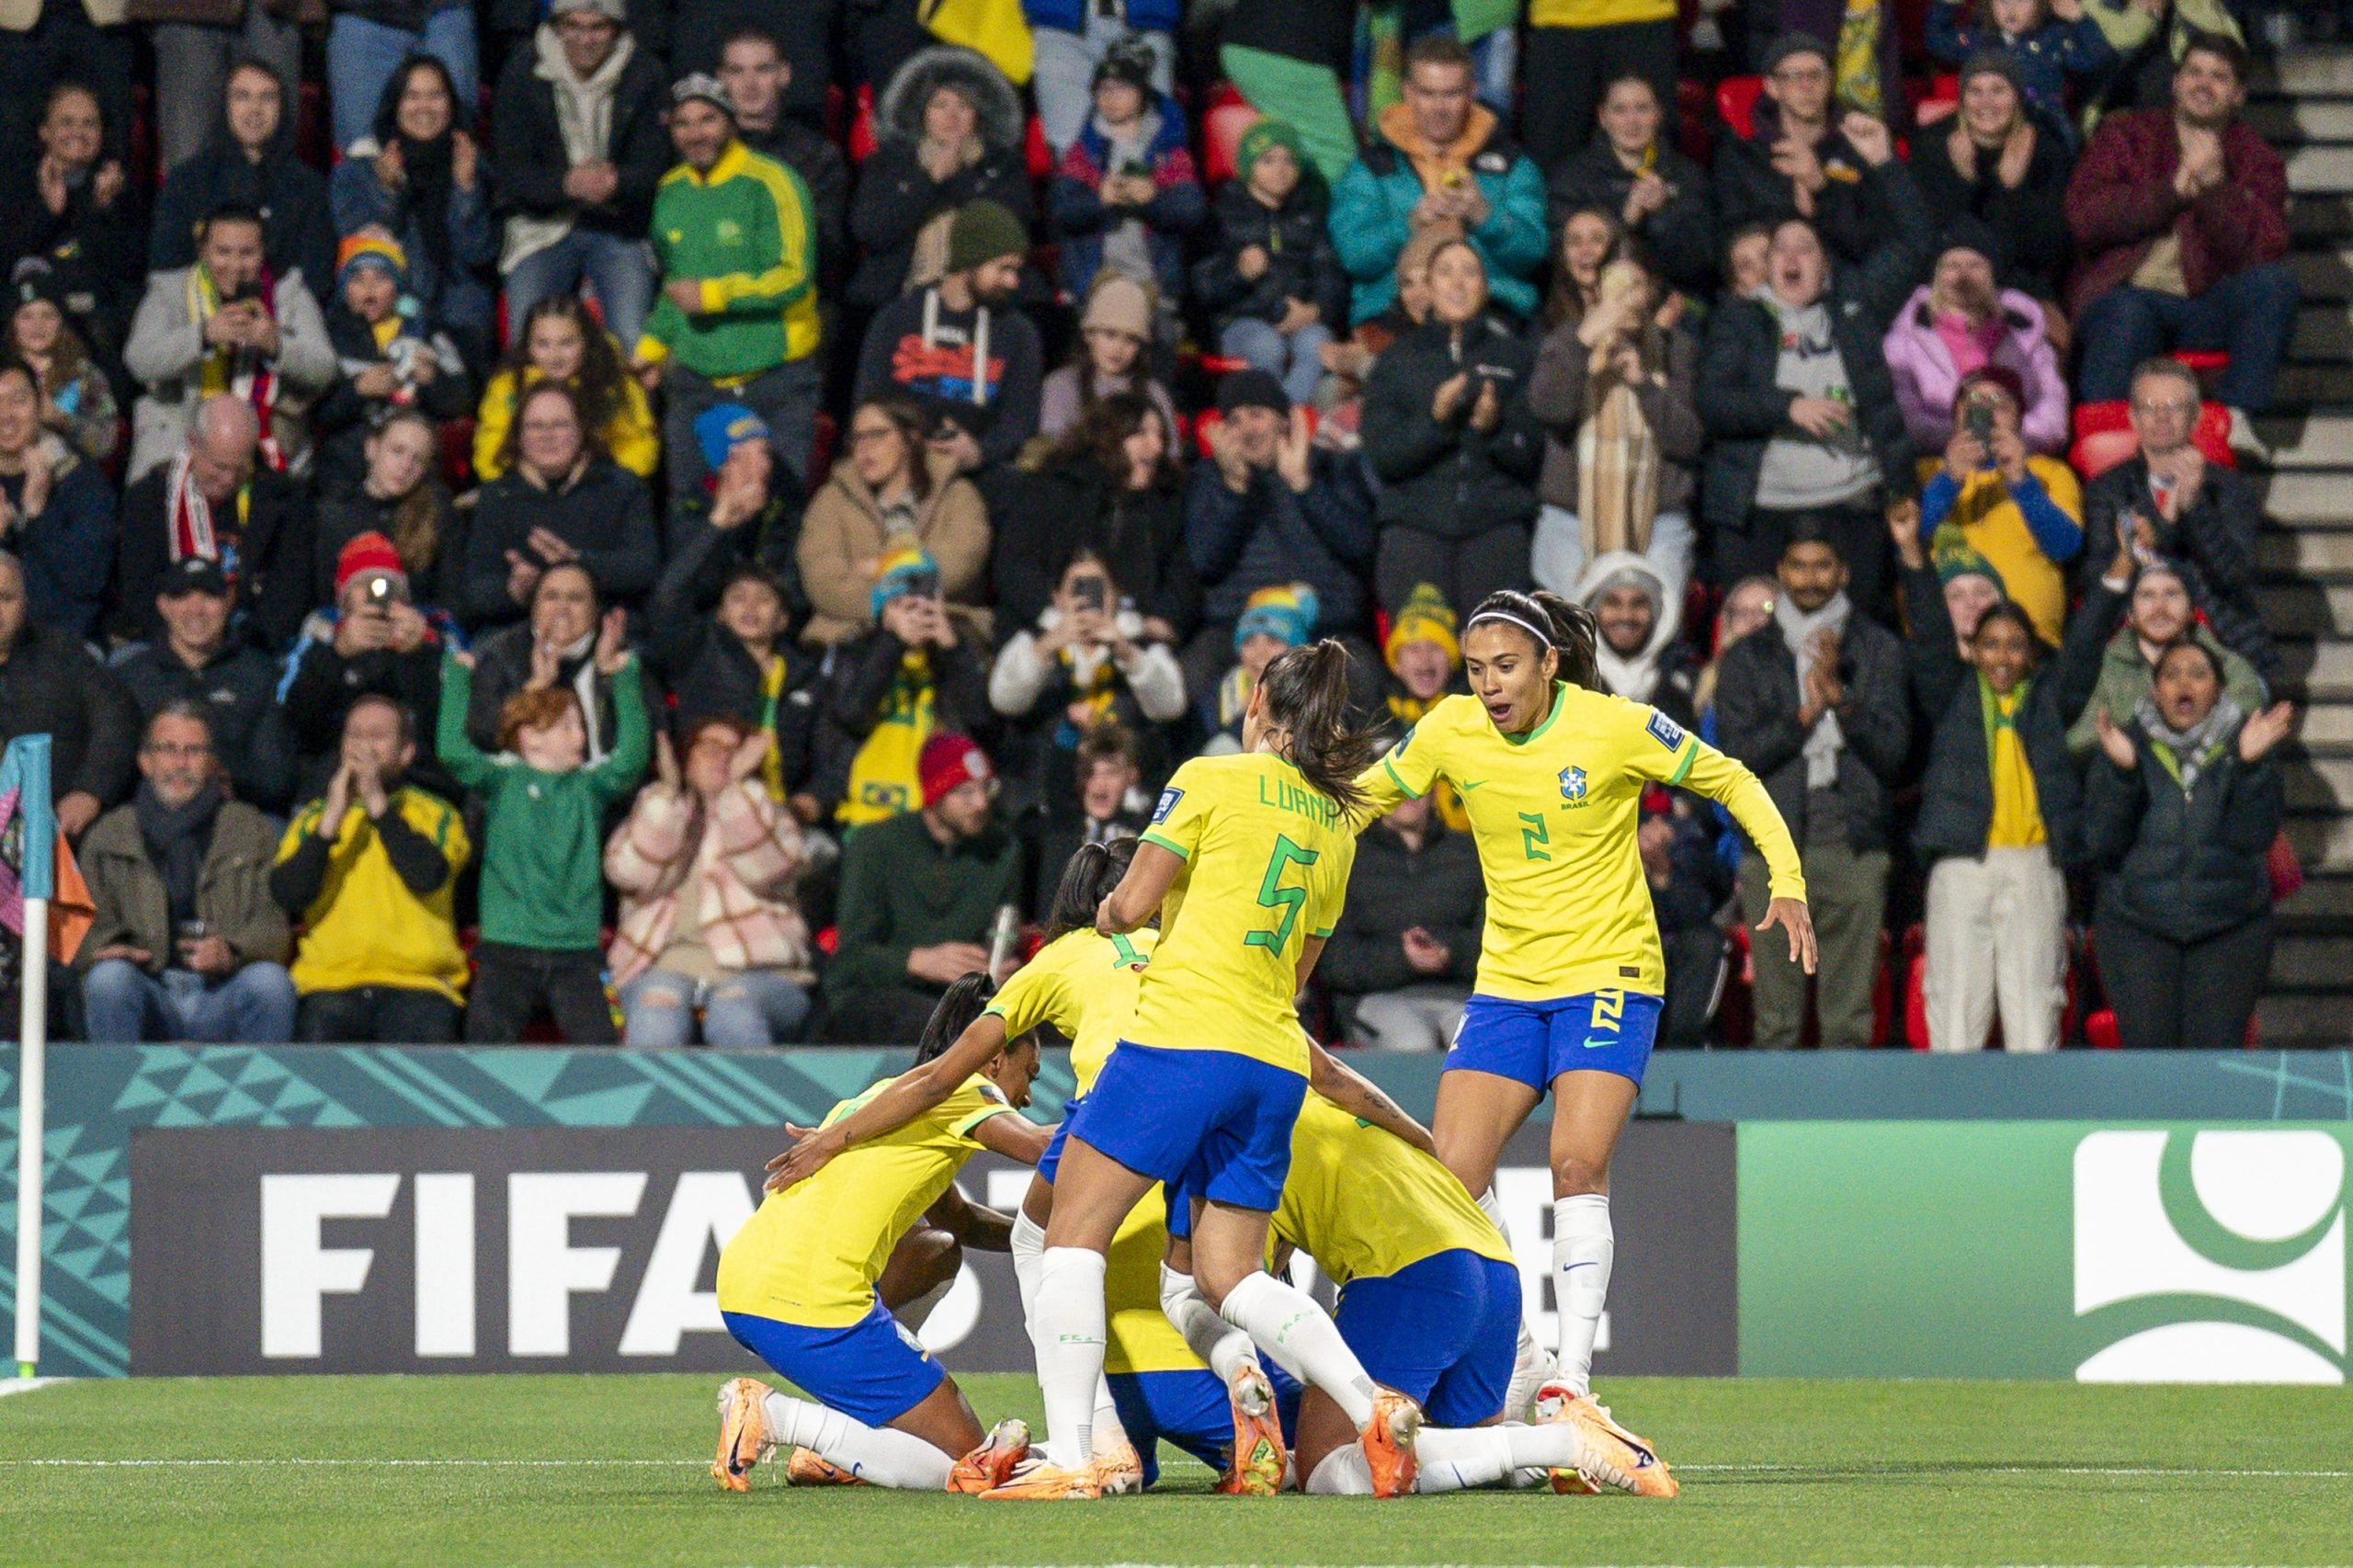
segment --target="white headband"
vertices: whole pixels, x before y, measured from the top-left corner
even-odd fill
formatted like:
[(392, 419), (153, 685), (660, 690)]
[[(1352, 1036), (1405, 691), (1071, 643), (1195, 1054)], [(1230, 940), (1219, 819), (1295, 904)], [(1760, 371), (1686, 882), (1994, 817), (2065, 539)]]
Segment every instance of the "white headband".
[(1465, 631), (1483, 621), (1502, 620), (1518, 626), (1534, 635), (1540, 648), (1554, 648), (1556, 644), (1552, 633), (1540, 629), (1523, 618), (1506, 610), (1491, 609), (1474, 614), (1465, 627)]

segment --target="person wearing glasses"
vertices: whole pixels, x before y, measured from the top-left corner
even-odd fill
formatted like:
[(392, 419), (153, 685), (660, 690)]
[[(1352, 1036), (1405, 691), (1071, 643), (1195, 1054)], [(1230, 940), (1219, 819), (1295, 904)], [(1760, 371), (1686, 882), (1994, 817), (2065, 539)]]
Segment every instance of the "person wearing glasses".
[(1711, 180), (1720, 233), (1732, 233), (1751, 222), (1779, 223), (1792, 217), (1809, 220), (1836, 256), (1855, 264), (1867, 260), (1889, 225), (1869, 175), (1873, 164), (1850, 141), (1844, 124), (1851, 107), (1835, 97), (1832, 50), (1820, 37), (1792, 31), (1773, 41), (1761, 61), (1762, 96), (1756, 105), (1750, 135), (1725, 139), (1716, 154)]
[(289, 925), (267, 888), (278, 835), (264, 812), (233, 798), (215, 759), (210, 722), (196, 702), (179, 699), (158, 710), (148, 721), (136, 760), (142, 779), (131, 801), (105, 814), (83, 839), (78, 856), (94, 903), (93, 922), (79, 952), (85, 1036), (93, 1044), (191, 1040), (210, 1043), (282, 1044), (292, 1039), (297, 997), (285, 963), (290, 947)]

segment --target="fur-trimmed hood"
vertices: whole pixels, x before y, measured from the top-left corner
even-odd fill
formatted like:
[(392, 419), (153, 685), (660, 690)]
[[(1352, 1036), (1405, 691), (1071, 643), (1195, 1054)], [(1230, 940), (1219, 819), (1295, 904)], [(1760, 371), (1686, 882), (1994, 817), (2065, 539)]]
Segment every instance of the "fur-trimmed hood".
[(908, 59), (892, 78), (878, 103), (874, 131), (880, 142), (920, 141), (924, 108), (936, 88), (944, 85), (961, 89), (976, 108), (978, 134), (991, 152), (1020, 148), (1026, 134), (1026, 119), (1017, 91), (991, 62), (973, 50), (942, 44), (923, 50)]

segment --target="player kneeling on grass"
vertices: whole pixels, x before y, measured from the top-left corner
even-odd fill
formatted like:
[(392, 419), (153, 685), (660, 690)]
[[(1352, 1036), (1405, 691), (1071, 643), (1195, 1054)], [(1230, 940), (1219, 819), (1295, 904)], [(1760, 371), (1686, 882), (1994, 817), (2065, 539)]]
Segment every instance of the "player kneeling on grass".
[[(1639, 1491), (1635, 1455), (1610, 1438), (1565, 1421), (1543, 1426), (1501, 1425), (1520, 1340), (1521, 1294), (1518, 1267), (1500, 1232), (1435, 1155), (1310, 1092), (1292, 1131), (1290, 1165), (1270, 1231), (1279, 1254), (1304, 1250), (1339, 1288), (1335, 1324), (1372, 1381), (1416, 1403), (1427, 1419), (1417, 1438), (1416, 1493), (1433, 1493), (1495, 1484), (1525, 1471), (1549, 1471), (1556, 1492)], [(1301, 1403), (1294, 1459), (1301, 1487), (1311, 1494), (1370, 1495), (1375, 1487), (1356, 1427), (1324, 1392), (1311, 1387)]]
[[(1029, 1448), (1026, 1426), (1005, 1421), (986, 1438), (961, 1391), (878, 1297), (877, 1287), (902, 1237), (925, 1216), (979, 1248), (1006, 1251), (1010, 1220), (961, 1199), (952, 1179), (971, 1154), (981, 1148), (1034, 1165), (1049, 1133), (1016, 1113), (1028, 1103), (1040, 1058), (1034, 1038), (1006, 1049), (928, 1113), (848, 1151), (808, 1181), (770, 1196), (721, 1254), (716, 1291), (724, 1322), (736, 1340), (811, 1397), (792, 1398), (750, 1378), (733, 1380), (720, 1392), (721, 1428), (713, 1474), (728, 1490), (748, 1490), (748, 1471), (778, 1443), (809, 1450), (820, 1463), (795, 1459), (796, 1480), (854, 1480), (897, 1488), (981, 1492), (1003, 1482)], [(926, 1027), (917, 1064), (938, 1055), (976, 1017), (991, 994), (987, 977), (972, 973), (951, 984)], [(887, 1080), (829, 1112), (829, 1124), (888, 1087)]]

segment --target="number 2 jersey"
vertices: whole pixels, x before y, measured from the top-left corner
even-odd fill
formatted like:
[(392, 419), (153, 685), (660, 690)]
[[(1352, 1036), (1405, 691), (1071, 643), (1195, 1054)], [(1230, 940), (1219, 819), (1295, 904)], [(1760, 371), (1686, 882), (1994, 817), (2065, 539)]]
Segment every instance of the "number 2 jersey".
[(1475, 697), (1446, 697), (1360, 780), (1384, 812), (1404, 796), (1422, 797), (1441, 776), (1460, 790), (1477, 846), (1489, 903), (1475, 990), (1505, 1000), (1544, 1001), (1614, 989), (1664, 994), (1664, 961), (1653, 904), (1636, 842), (1641, 797), (1651, 782), (1683, 788), (1725, 803), (1769, 866), (1772, 895), (1803, 898), (1804, 886), (1795, 845), (1762, 785), (1750, 771), (1648, 706), (1559, 682), (1551, 715), (1524, 737), (1505, 736)]
[(1149, 927), (1107, 939), (1089, 927), (1070, 931), (1046, 946), (1004, 983), (984, 1011), (1002, 1019), (1009, 1041), (1048, 1023), (1070, 1041), (1075, 1096), (1086, 1094), (1131, 1021), (1142, 971), (1155, 950), (1159, 934)]
[(1268, 752), (1188, 760), (1168, 781), (1142, 838), (1185, 860), (1161, 907), (1161, 937), (1140, 984), (1132, 1024), (1122, 1038), (1163, 1049), (1225, 1050), (1306, 1075), (1310, 1062), (1294, 1005), (1299, 959), (1308, 939), (1328, 937), (1341, 910), (1356, 846), (1353, 824), (1334, 801), (1308, 784), (1294, 765)]

